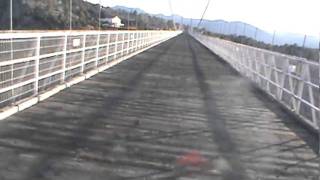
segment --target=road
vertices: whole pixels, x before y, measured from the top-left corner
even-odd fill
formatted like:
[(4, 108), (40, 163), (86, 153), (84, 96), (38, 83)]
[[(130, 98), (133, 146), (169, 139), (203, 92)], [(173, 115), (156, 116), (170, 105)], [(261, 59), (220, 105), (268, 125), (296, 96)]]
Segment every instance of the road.
[(246, 180), (270, 179), (293, 180), (316, 179), (318, 175), (317, 142), (316, 136), (304, 129), (294, 118), (245, 79), (235, 72), (225, 63), (189, 36), (183, 34), (146, 51), (64, 91), (22, 112), (16, 114), (4, 121), (0, 122), (0, 180), (7, 180), (90, 180), (120, 179), (127, 180), (157, 179)]

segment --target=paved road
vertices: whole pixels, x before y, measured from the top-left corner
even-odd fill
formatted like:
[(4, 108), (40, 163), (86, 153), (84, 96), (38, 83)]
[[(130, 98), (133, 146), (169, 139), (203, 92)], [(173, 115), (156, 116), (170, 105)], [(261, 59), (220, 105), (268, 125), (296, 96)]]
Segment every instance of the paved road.
[(283, 111), (271, 100), (236, 73), (228, 66), (189, 36), (184, 34), (155, 47), (60, 93), (44, 102), (17, 114), (0, 123), (0, 180), (47, 180), (56, 179), (63, 180), (150, 179), (178, 179), (257, 180), (270, 179), (293, 180), (316, 179), (319, 167), (316, 152), (316, 137), (309, 133), (293, 120), (291, 116)]

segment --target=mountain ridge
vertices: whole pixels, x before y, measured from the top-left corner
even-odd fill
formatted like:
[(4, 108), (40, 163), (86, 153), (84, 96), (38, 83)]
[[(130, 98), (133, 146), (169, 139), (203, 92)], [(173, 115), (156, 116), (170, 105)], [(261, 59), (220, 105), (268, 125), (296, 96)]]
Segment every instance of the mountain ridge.
[(122, 10), (132, 12), (136, 11), (138, 14), (150, 14), (148, 13), (143, 10), (139, 8), (133, 8), (124, 6), (116, 5), (118, 6), (113, 6), (112, 9), (118, 10)]
[[(240, 35), (244, 35), (248, 37), (256, 39), (257, 41), (261, 41), (267, 43), (272, 44), (273, 37), (273, 33), (258, 27), (245, 22), (239, 21), (229, 21), (221, 19), (212, 20), (204, 19), (201, 24), (200, 27), (215, 33), (220, 32), (218, 33), (223, 33), (223, 29), (226, 36), (227, 35), (233, 35), (235, 34)], [(296, 44), (299, 46), (303, 46), (304, 38), (304, 34), (295, 33), (287, 32), (276, 32), (274, 39), (274, 45)], [(182, 16), (174, 14), (175, 15), (153, 14), (154, 16), (168, 20), (173, 20), (177, 23), (182, 23), (190, 26), (192, 21), (192, 27), (197, 27), (200, 21), (200, 19), (185, 18)], [(314, 48), (319, 48), (319, 37), (308, 35), (305, 43), (305, 47)]]
[[(70, 7), (69, 1), (57, 0), (48, 0), (44, 1), (40, 0), (13, 0), (13, 30), (64, 30), (69, 29), (70, 23), (70, 19), (69, 15)], [(99, 16), (103, 18), (110, 16), (119, 16), (126, 25), (125, 29), (129, 29), (128, 24), (133, 29), (142, 29), (140, 30), (148, 29), (161, 29), (168, 30), (174, 27), (173, 23), (159, 18), (153, 17), (146, 13), (141, 13), (145, 11), (136, 8), (141, 14), (130, 12), (131, 19), (128, 20), (128, 14), (126, 11), (120, 10), (121, 6), (117, 9), (113, 9), (109, 7), (101, 7), (97, 4), (92, 3), (84, 0), (73, 0), (72, 9), (72, 29), (83, 30), (93, 30), (99, 28)], [(10, 1), (5, 1), (0, 4), (0, 30), (6, 30), (10, 29)], [(101, 14), (99, 15), (99, 9), (101, 8)], [(106, 29), (111, 27), (101, 27)]]

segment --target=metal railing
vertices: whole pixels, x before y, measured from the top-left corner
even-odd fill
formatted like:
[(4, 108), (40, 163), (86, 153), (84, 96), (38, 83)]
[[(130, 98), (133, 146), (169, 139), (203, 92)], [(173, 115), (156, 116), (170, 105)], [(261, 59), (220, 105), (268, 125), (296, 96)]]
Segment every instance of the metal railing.
[(274, 52), (232, 42), (216, 38), (203, 35), (197, 32), (192, 32), (191, 35), (201, 43), (230, 64), (235, 70), (255, 83), (263, 90), (291, 111), (298, 115), (303, 122), (316, 130), (319, 128), (318, 122), (320, 114), (319, 109), (319, 63), (298, 57), (290, 56)]
[(101, 67), (109, 66), (115, 61), (123, 60), (132, 55), (175, 36), (181, 32), (174, 31), (66, 31), (32, 32), (24, 31), (26, 32), (6, 33), (0, 33), (0, 108), (17, 104), (20, 100), (36, 96), (41, 93), (45, 92), (54, 87), (69, 81), (78, 76), (84, 75), (90, 71), (98, 69)]

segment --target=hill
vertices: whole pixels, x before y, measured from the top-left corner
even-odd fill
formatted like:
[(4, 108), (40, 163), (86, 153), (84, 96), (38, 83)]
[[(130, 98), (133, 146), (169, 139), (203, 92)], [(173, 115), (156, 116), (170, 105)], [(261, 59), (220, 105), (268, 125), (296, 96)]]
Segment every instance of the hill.
[[(39, 29), (54, 30), (58, 30), (69, 29), (69, 12), (70, 8), (69, 1), (61, 0), (13, 0), (13, 25), (15, 30)], [(130, 25), (137, 27), (137, 29), (173, 29), (173, 23), (169, 21), (159, 18), (153, 16), (145, 13), (141, 10), (133, 8), (124, 9), (123, 7), (119, 6), (114, 8), (107, 7), (103, 7), (101, 13), (102, 18), (110, 15), (114, 16), (117, 15), (122, 19), (124, 24), (128, 24), (128, 12), (125, 10), (134, 10), (130, 12)], [(73, 11), (72, 24), (73, 29), (98, 29), (99, 10), (100, 6), (83, 0), (73, 0), (72, 13)], [(7, 30), (10, 28), (10, 21), (9, 17), (10, 11), (9, 7), (10, 7), (9, 1), (4, 1), (0, 3), (0, 29)]]
[(314, 48), (304, 48), (295, 44), (274, 45), (268, 44), (270, 43), (265, 43), (261, 41), (258, 41), (252, 38), (240, 35), (241, 36), (232, 35), (228, 35), (213, 33), (209, 31), (205, 31), (204, 29), (200, 30), (205, 34), (207, 35), (216, 37), (227, 40), (243, 44), (259, 48), (274, 51), (281, 53), (295, 56), (299, 57), (303, 57), (309, 60), (313, 61), (318, 62), (319, 58), (319, 50)]
[[(247, 23), (239, 21), (235, 21), (213, 20), (203, 20), (201, 24), (200, 28), (204, 28), (209, 31), (214, 33), (218, 33), (226, 35), (233, 35), (244, 36), (266, 43), (272, 43), (273, 36), (273, 32), (269, 32)], [(281, 32), (276, 32), (274, 40), (274, 45), (297, 44), (298, 46), (302, 46), (304, 39), (304, 35), (300, 34)], [(318, 48), (319, 37), (311, 36), (307, 36), (305, 46), (311, 48)], [(197, 27), (200, 20), (198, 19), (193, 19), (192, 22), (193, 27)], [(185, 25), (190, 25), (191, 19), (184, 19)]]
[(113, 7), (112, 8), (112, 9), (117, 10), (123, 10), (128, 12), (132, 12), (136, 11), (138, 15), (139, 14), (147, 14), (145, 11), (138, 8), (131, 8), (123, 6), (115, 6)]
[[(269, 32), (247, 23), (239, 21), (212, 20), (208, 20), (204, 19), (201, 24), (199, 28), (204, 28), (209, 31), (213, 33), (218, 33), (226, 35), (234, 35), (243, 36), (267, 43), (271, 43), (273, 38), (273, 32)], [(300, 34), (283, 32), (276, 32), (274, 43), (276, 45), (295, 44), (299, 46), (302, 46), (304, 39), (304, 34)], [(185, 18), (181, 16), (177, 15), (168, 16), (161, 14), (155, 14), (155, 16), (163, 19), (170, 20), (174, 19), (175, 22), (181, 23), (188, 26), (192, 25), (192, 27), (197, 27), (201, 19), (195, 19)], [(319, 44), (319, 37), (312, 36), (308, 35), (306, 41), (305, 46), (311, 48), (318, 48)]]

